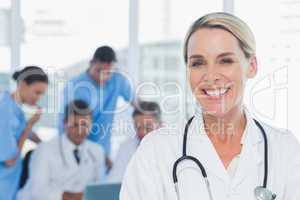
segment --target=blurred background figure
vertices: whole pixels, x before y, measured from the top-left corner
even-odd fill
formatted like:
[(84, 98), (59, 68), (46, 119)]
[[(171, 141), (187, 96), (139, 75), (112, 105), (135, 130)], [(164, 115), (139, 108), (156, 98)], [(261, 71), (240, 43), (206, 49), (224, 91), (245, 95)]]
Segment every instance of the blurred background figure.
[(107, 178), (107, 182), (116, 183), (120, 183), (126, 170), (128, 164), (132, 156), (135, 152), (143, 138), (149, 133), (154, 130), (159, 128), (161, 125), (161, 110), (159, 105), (155, 102), (140, 101), (137, 105), (132, 115), (134, 122), (136, 133), (135, 137), (127, 139), (120, 147), (115, 161), (111, 170)]
[[(17, 88), (12, 94), (7, 91), (0, 94), (0, 149), (0, 200), (14, 200), (19, 186), (19, 182), (22, 170), (22, 159), (20, 155), (25, 141), (28, 138), (37, 143), (41, 140), (32, 132), (32, 128), (37, 121), (39, 120), (42, 113), (41, 109), (36, 105), (39, 100), (46, 90), (48, 86), (48, 77), (41, 68), (34, 66), (29, 66), (20, 71), (18, 71), (13, 74), (13, 78), (17, 83)], [(31, 106), (37, 106), (36, 113), (27, 120), (21, 106), (24, 104), (28, 104)]]
[[(90, 62), (90, 67), (84, 72), (67, 83), (64, 92), (64, 100), (63, 104), (65, 105), (74, 99), (78, 99), (86, 101), (92, 111), (92, 128), (90, 133), (88, 139), (101, 145), (105, 151), (107, 168), (110, 169), (112, 164), (109, 158), (111, 147), (111, 130), (117, 101), (120, 96), (127, 102), (133, 102), (134, 98), (134, 93), (129, 83), (128, 79), (114, 69), (114, 64), (117, 60), (115, 52), (110, 46), (102, 46), (96, 50), (92, 59)], [(62, 117), (60, 117), (59, 128), (61, 133), (63, 129), (62, 122), (63, 122)]]
[(92, 120), (91, 111), (86, 103), (81, 100), (74, 100), (65, 108), (64, 125), (64, 134), (57, 137), (50, 141), (39, 146), (34, 152), (30, 169), (30, 174), (28, 182), (18, 195), (18, 200), (71, 200), (83, 200), (83, 191), (88, 184), (100, 183), (100, 168), (105, 167), (105, 160), (104, 151), (96, 144), (85, 139), (91, 129)]

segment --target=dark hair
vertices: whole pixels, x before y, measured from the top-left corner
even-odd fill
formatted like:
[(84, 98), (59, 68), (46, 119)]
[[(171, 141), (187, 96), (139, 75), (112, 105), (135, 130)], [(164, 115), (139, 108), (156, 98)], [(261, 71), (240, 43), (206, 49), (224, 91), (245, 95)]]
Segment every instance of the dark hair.
[(69, 116), (74, 115), (80, 115), (82, 116), (91, 115), (91, 111), (88, 105), (85, 101), (79, 100), (75, 100), (71, 102), (65, 107), (64, 120), (66, 122), (67, 122), (69, 118)]
[(149, 114), (151, 115), (159, 121), (161, 121), (161, 111), (160, 107), (156, 102), (144, 101), (140, 101), (135, 107), (134, 111), (133, 112), (132, 117), (134, 117), (138, 115), (142, 115)]
[(20, 81), (24, 81), (29, 85), (30, 85), (36, 82), (43, 82), (48, 84), (49, 82), (47, 74), (39, 67), (35, 66), (28, 66), (23, 69), (19, 71), (14, 72), (13, 76), (12, 77), (18, 84)]
[(113, 62), (117, 61), (116, 57), (116, 53), (115, 52), (111, 47), (107, 46), (102, 46), (98, 48), (97, 49), (94, 54), (92, 59), (91, 62), (97, 62), (97, 61), (110, 63)]

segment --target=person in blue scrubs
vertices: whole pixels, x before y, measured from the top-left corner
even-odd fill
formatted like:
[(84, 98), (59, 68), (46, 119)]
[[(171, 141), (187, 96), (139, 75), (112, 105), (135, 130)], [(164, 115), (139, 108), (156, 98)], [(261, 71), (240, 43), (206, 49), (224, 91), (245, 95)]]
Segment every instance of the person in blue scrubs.
[[(134, 105), (134, 94), (128, 79), (122, 74), (114, 70), (113, 66), (116, 61), (116, 55), (113, 49), (108, 46), (102, 46), (96, 50), (92, 59), (90, 62), (90, 66), (88, 70), (68, 82), (64, 90), (64, 101), (63, 105), (65, 106), (74, 99), (77, 99), (85, 101), (93, 112), (92, 114), (93, 126), (91, 132), (88, 137), (88, 139), (101, 145), (105, 151), (106, 157), (106, 163), (109, 170), (112, 164), (109, 158), (111, 147), (111, 131), (115, 109), (118, 97), (123, 97), (124, 100)], [(59, 132), (63, 133), (63, 115), (62, 111), (59, 118)]]
[(32, 133), (32, 127), (39, 119), (41, 115), (41, 110), (39, 110), (28, 120), (25, 119), (25, 115), (21, 108), (22, 104), (36, 105), (38, 101), (45, 92), (48, 86), (48, 77), (44, 71), (40, 68), (35, 66), (29, 66), (20, 71), (14, 73), (13, 78), (17, 83), (17, 88), (13, 93), (5, 92), (0, 93), (0, 161), (0, 200), (15, 200), (21, 174), (22, 168), (22, 159), (20, 155), (25, 141), (28, 138), (35, 142), (39, 142), (38, 137)]

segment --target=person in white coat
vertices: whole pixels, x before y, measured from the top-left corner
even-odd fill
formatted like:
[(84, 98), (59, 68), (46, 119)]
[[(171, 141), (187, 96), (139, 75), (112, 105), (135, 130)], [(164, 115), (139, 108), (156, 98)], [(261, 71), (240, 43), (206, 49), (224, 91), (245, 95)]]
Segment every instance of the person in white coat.
[(274, 199), (285, 200), (300, 200), (300, 146), (296, 138), (287, 131), (272, 127), (254, 119), (251, 113), (243, 104), (244, 90), (247, 80), (255, 77), (257, 70), (257, 63), (254, 37), (249, 27), (240, 19), (230, 14), (222, 13), (211, 13), (202, 17), (193, 23), (187, 34), (184, 47), (184, 58), (187, 65), (188, 78), (197, 104), (194, 117), (189, 119), (188, 123), (179, 122), (178, 129), (172, 129), (165, 127), (145, 137), (130, 162), (123, 180), (119, 200), (192, 200), (196, 199), (209, 200), (270, 200)]
[(30, 167), (29, 179), (23, 189), (18, 194), (18, 200), (25, 200), (79, 200), (83, 200), (83, 191), (87, 185), (92, 184), (99, 183), (100, 179), (100, 168), (105, 166), (104, 151), (96, 144), (87, 140), (86, 137), (89, 132), (91, 125), (91, 114), (90, 110), (85, 102), (80, 100), (75, 100), (67, 106), (65, 114), (65, 134), (57, 137), (48, 143), (42, 144), (34, 151)]
[(149, 133), (157, 129), (161, 126), (161, 111), (160, 106), (155, 102), (145, 101), (141, 101), (137, 103), (137, 104), (132, 114), (133, 119), (136, 132), (136, 136), (128, 138), (125, 142), (121, 144), (112, 168), (107, 178), (107, 183), (119, 183), (122, 181), (125, 171), (130, 160), (132, 156), (135, 152), (143, 138)]

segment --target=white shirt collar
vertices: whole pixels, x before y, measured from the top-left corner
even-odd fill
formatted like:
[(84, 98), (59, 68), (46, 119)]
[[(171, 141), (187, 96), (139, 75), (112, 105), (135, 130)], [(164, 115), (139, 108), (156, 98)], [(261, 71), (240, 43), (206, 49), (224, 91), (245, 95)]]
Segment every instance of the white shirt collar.
[(78, 149), (80, 153), (82, 151), (84, 147), (85, 141), (81, 144), (80, 145), (76, 145), (68, 138), (67, 133), (65, 133), (62, 135), (63, 147), (65, 152), (68, 151), (74, 151), (72, 150)]

